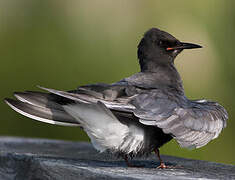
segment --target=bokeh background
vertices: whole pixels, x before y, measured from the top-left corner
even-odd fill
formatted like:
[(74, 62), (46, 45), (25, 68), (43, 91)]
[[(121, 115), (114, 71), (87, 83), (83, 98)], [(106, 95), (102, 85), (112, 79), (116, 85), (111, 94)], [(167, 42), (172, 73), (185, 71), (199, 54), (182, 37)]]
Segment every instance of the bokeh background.
[[(235, 122), (233, 118), (235, 114), (235, 56), (234, 52), (235, 32), (235, 1), (231, 0), (201, 0), (193, 1), (183, 0), (179, 1), (161, 0), (148, 1), (134, 0), (65, 0), (0, 0), (0, 87), (0, 99), (11, 97), (14, 91), (37, 90), (36, 85), (65, 90), (75, 89), (77, 86), (97, 82), (112, 83), (139, 71), (138, 61), (136, 55), (137, 45), (144, 32), (153, 26), (169, 32), (182, 41), (197, 43), (203, 45), (204, 49), (186, 50), (176, 58), (176, 65), (181, 74), (187, 96), (194, 99), (205, 98), (218, 101), (228, 110), (230, 118), (227, 127), (218, 138), (202, 148), (194, 150), (181, 149), (174, 140), (161, 148), (161, 152), (164, 154), (231, 164), (235, 164), (234, 148), (235, 144)], [(15, 136), (34, 137), (80, 141), (89, 141), (87, 135), (78, 128), (54, 126), (42, 123), (26, 118), (12, 110), (1, 100), (0, 105), (0, 136)]]

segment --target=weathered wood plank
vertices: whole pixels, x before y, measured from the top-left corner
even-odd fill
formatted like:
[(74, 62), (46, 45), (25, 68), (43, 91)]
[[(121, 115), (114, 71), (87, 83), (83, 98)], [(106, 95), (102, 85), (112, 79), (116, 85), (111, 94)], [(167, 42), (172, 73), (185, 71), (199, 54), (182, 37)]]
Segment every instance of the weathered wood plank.
[(200, 178), (207, 179), (235, 179), (235, 166), (203, 161), (186, 159), (169, 156), (162, 156), (163, 160), (169, 165), (175, 165), (182, 166), (182, 168), (174, 169), (156, 169), (159, 163), (154, 155), (146, 159), (140, 159), (134, 160), (134, 163), (145, 165), (145, 168), (127, 168), (123, 160), (114, 158), (109, 154), (104, 153), (100, 154), (88, 143), (82, 142), (73, 142), (53, 140), (20, 138), (10, 137), (0, 137), (0, 180), (11, 179), (31, 179), (37, 180), (58, 179), (82, 180), (89, 179), (105, 179), (109, 180), (124, 179), (134, 180), (135, 179), (149, 180), (160, 179), (196, 179)]

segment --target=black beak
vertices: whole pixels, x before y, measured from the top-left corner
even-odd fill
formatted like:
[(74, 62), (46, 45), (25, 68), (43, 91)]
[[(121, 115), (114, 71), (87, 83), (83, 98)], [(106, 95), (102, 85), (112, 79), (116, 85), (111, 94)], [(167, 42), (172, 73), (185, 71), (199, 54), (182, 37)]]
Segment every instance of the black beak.
[(202, 46), (196, 44), (188, 43), (181, 42), (179, 45), (172, 47), (168, 47), (166, 50), (170, 51), (171, 50), (183, 49), (181, 50), (185, 49), (189, 49), (202, 48)]

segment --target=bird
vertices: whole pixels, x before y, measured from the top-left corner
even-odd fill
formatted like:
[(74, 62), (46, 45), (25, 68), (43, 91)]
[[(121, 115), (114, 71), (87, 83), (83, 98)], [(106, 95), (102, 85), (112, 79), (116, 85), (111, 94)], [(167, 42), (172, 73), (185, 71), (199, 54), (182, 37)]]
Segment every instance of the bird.
[(7, 98), (3, 99), (12, 109), (21, 114), (30, 118), (46, 123), (65, 126), (76, 126), (81, 128), (87, 133), (94, 148), (100, 152), (109, 152), (124, 159), (128, 167), (137, 167), (129, 161), (134, 157), (147, 156), (155, 152), (160, 162), (159, 168), (169, 168), (162, 160), (160, 156), (160, 147), (173, 139), (182, 147), (192, 149), (204, 146), (217, 137), (226, 126), (228, 114), (224, 107), (216, 102), (209, 100), (202, 99), (196, 100), (190, 100), (185, 96), (182, 79), (175, 66), (175, 59), (183, 50), (188, 49), (202, 48), (202, 46), (195, 44), (182, 42), (170, 34), (157, 28), (151, 28), (145, 32), (137, 47), (137, 55), (140, 67), (140, 72), (110, 84), (100, 83), (90, 84), (77, 87), (75, 90), (65, 91), (37, 86), (47, 92), (37, 91), (14, 92), (15, 99)]

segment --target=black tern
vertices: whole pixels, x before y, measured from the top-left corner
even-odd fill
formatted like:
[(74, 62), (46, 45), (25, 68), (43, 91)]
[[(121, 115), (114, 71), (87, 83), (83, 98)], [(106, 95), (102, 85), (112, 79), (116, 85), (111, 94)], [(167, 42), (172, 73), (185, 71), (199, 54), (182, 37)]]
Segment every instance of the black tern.
[(168, 33), (153, 27), (145, 33), (138, 46), (137, 52), (140, 66), (140, 72), (111, 84), (98, 83), (79, 87), (75, 90), (67, 91), (63, 91), (40, 87), (48, 93), (32, 91), (18, 92), (13, 93), (17, 100), (6, 98), (5, 101), (12, 109), (23, 115), (36, 120), (52, 124), (68, 126), (79, 126), (86, 132), (95, 148), (101, 152), (108, 151), (124, 158), (128, 166), (134, 166), (127, 159), (137, 156), (148, 155), (152, 152), (155, 152), (161, 162), (159, 168), (168, 168), (160, 158), (159, 148), (170, 140), (175, 139), (181, 147), (190, 148), (200, 148), (217, 137), (226, 126), (228, 115), (225, 109), (216, 102), (205, 100), (189, 100), (185, 95), (181, 78), (174, 64), (175, 57), (185, 49), (201, 48), (201, 46), (195, 44), (182, 42), (177, 39)]

